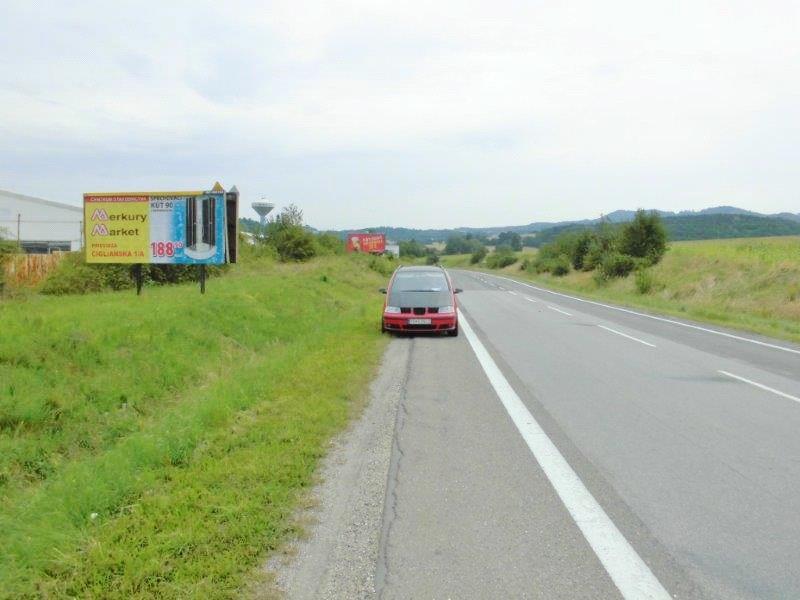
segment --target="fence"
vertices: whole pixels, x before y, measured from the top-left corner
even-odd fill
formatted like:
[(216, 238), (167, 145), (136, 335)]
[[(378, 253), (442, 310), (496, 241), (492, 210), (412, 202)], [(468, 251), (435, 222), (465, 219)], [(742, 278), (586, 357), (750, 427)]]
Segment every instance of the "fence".
[(54, 269), (64, 257), (65, 253), (55, 252), (51, 254), (16, 254), (11, 256), (3, 266), (5, 273), (5, 281), (7, 285), (18, 287), (36, 285), (46, 278), (49, 273)]

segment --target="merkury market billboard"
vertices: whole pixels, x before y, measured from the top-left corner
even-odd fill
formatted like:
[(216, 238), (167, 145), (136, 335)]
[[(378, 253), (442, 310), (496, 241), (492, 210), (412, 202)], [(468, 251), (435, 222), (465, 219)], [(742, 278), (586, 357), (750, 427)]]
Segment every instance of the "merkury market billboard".
[(91, 263), (172, 264), (221, 264), (226, 262), (227, 235), (226, 220), (226, 195), (220, 185), (210, 191), (94, 193), (84, 194), (84, 212), (86, 260)]

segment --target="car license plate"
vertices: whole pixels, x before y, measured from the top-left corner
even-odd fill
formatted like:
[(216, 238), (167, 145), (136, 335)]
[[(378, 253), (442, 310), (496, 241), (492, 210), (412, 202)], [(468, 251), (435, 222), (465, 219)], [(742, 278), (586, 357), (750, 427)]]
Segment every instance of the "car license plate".
[(407, 321), (411, 325), (430, 325), (431, 323), (431, 319), (427, 318), (412, 318)]

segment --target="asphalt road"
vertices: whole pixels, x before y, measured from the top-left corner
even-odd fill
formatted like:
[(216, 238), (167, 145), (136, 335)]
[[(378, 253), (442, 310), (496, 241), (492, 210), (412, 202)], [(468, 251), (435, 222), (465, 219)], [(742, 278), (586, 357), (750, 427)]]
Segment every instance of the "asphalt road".
[[(395, 377), (399, 394), (393, 431), (385, 423), (374, 426), (391, 436), (391, 452), (385, 441), (379, 444), (388, 464), (386, 478), (346, 497), (347, 506), (374, 506), (378, 497), (383, 499), (382, 517), (364, 525), (365, 531), (379, 527), (380, 533), (357, 548), (361, 565), (348, 577), (371, 581), (362, 598), (800, 598), (800, 348), (788, 343), (587, 302), (490, 275), (451, 270), (455, 285), (461, 288), (462, 334), (458, 337), (401, 337), (392, 342), (389, 355), (404, 357), (385, 362), (382, 377)], [(353, 529), (352, 523), (341, 522), (338, 530)], [(327, 562), (343, 563), (340, 555)]]

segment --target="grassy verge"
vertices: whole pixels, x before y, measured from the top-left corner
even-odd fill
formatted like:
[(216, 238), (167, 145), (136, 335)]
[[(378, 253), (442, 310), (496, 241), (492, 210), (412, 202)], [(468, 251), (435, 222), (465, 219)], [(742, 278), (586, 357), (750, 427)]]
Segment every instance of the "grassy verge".
[[(673, 243), (661, 263), (649, 270), (651, 280), (644, 293), (637, 287), (635, 275), (602, 283), (593, 278), (592, 273), (572, 272), (562, 278), (548, 274), (538, 275), (520, 269), (521, 260), (505, 269), (495, 272), (534, 282), (553, 289), (628, 306), (646, 309), (759, 333), (800, 343), (800, 237), (778, 237), (724, 240), (714, 240)], [(469, 269), (464, 256), (443, 257), (444, 265)]]
[(328, 439), (345, 425), (374, 372), (384, 344), (377, 327), (381, 298), (374, 290), (386, 281), (358, 257), (331, 257), (296, 266), (265, 261), (238, 268), (224, 278), (212, 280), (204, 297), (191, 285), (148, 289), (141, 298), (127, 292), (57, 298), (35, 297), (0, 304), (0, 534), (0, 597), (232, 597), (245, 587), (253, 568), (292, 531), (290, 517), (301, 491), (308, 485)]

